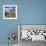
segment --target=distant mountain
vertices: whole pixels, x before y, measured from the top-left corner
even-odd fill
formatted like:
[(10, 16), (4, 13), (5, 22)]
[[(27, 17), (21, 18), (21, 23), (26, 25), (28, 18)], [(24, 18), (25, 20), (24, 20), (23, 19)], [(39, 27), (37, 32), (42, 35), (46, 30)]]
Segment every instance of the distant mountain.
[(5, 8), (5, 12), (11, 13), (9, 12), (15, 12), (15, 7), (7, 7), (9, 8)]

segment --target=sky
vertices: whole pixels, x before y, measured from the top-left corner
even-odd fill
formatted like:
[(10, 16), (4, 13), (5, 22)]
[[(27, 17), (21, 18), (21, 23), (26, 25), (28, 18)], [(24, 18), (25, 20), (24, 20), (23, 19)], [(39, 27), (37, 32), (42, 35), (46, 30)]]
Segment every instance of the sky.
[(15, 7), (5, 7), (5, 11), (9, 13), (10, 12), (15, 12)]

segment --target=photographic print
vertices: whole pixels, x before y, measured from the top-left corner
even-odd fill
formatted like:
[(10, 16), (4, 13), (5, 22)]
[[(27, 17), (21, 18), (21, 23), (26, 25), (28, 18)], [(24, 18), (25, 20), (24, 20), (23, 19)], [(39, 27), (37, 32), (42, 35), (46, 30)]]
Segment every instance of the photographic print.
[(20, 34), (20, 38), (19, 36), (20, 42), (21, 40), (25, 40), (28, 41), (26, 40), (37, 41), (46, 41), (46, 25), (32, 25), (28, 24), (30, 25), (26, 24), (23, 24), (21, 25), (22, 24), (18, 25), (18, 29)]
[(17, 19), (17, 5), (3, 5), (3, 19)]

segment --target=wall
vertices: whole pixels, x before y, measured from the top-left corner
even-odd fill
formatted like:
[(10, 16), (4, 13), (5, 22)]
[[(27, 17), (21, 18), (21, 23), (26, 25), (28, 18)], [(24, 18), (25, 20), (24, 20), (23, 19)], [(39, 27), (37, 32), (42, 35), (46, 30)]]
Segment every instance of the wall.
[[(12, 31), (12, 32), (16, 32), (17, 35), (18, 30), (17, 29), (17, 25), (20, 24), (46, 24), (46, 0), (0, 0), (0, 44), (3, 43), (8, 43), (8, 39), (7, 38), (8, 34)], [(6, 4), (10, 4), (8, 5), (13, 4), (17, 4), (18, 7), (17, 10), (18, 11), (17, 14), (18, 17), (17, 20), (3, 20), (3, 5), (5, 5)], [(17, 41), (16, 42), (17, 44)]]
[[(20, 17), (19, 18), (20, 14), (19, 13), (21, 12), (21, 9), (19, 8), (20, 4), (19, 3), (20, 3), (20, 1), (16, 1), (16, 0), (0, 0), (0, 44), (7, 44), (10, 41), (8, 40), (8, 36), (10, 32), (16, 32), (16, 35), (18, 35), (17, 25), (20, 21), (19, 20), (20, 20)], [(3, 5), (7, 5), (7, 4), (10, 5), (11, 4), (11, 5), (14, 5), (15, 4), (18, 5), (19, 4), (19, 6), (18, 6), (18, 19), (17, 20), (5, 20), (3, 19)], [(18, 38), (16, 40), (15, 42), (18, 43), (18, 41), (17, 40)], [(20, 10), (19, 9), (20, 9)]]
[(22, 1), (23, 5), (22, 10), (21, 20), (21, 24), (46, 24), (46, 0), (24, 0)]

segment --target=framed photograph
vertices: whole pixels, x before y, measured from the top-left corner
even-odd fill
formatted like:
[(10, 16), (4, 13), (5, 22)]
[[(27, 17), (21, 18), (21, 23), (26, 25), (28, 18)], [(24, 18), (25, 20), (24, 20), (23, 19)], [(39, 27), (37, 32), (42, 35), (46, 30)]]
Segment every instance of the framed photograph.
[[(19, 24), (18, 27), (18, 41), (22, 43), (21, 44), (24, 43), (24, 39), (25, 40), (38, 41), (46, 41), (46, 25), (44, 24)], [(22, 41), (23, 41), (23, 42), (22, 42)]]
[(3, 5), (3, 19), (17, 19), (17, 5)]

